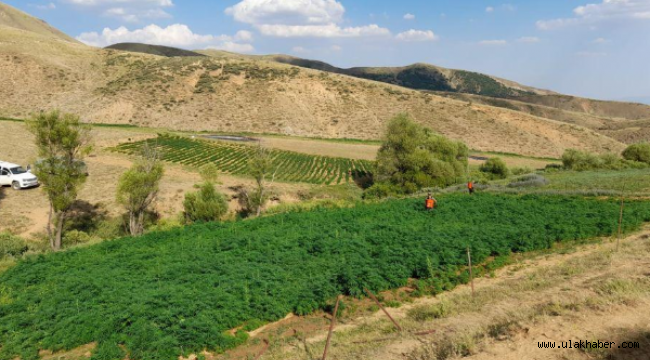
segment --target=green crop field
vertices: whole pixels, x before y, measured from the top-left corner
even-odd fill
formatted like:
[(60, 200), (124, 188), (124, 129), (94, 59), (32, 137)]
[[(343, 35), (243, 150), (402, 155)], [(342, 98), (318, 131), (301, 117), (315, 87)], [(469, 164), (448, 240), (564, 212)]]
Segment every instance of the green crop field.
[[(578, 240), (610, 235), (616, 232), (619, 208), (618, 201), (589, 198), (529, 195), (521, 196), (485, 194), (471, 196), (456, 194), (439, 197), (439, 208), (433, 212), (422, 211), (421, 200), (406, 199), (339, 209), (322, 209), (311, 212), (290, 213), (247, 221), (201, 224), (165, 232), (150, 233), (140, 238), (126, 238), (59, 253), (29, 257), (0, 276), (0, 360), (39, 358), (39, 350), (65, 350), (96, 342), (93, 359), (111, 360), (124, 358), (174, 360), (180, 355), (207, 350), (219, 352), (246, 342), (247, 334), (240, 330), (233, 335), (228, 331), (242, 325), (278, 320), (288, 313), (305, 314), (326, 306), (340, 293), (361, 297), (364, 286), (376, 291), (404, 286), (412, 278), (417, 279), (415, 285), (426, 284), (438, 292), (468, 281), (465, 250), (470, 245), (475, 263), (498, 266), (510, 253), (549, 248), (556, 242)], [(633, 201), (626, 204), (622, 229), (632, 232), (650, 219), (650, 202)]]
[[(248, 175), (248, 159), (255, 150), (255, 146), (229, 142), (215, 141), (168, 135), (161, 135), (157, 138), (119, 145), (115, 150), (126, 153), (137, 153), (145, 143), (160, 150), (163, 160), (190, 166), (199, 167), (209, 163), (214, 163), (223, 172), (236, 175)], [(340, 184), (354, 181), (354, 179), (368, 175), (372, 168), (372, 162), (361, 160), (309, 155), (288, 151), (272, 149), (270, 153), (277, 172), (274, 179), (285, 182), (301, 182), (317, 184)]]

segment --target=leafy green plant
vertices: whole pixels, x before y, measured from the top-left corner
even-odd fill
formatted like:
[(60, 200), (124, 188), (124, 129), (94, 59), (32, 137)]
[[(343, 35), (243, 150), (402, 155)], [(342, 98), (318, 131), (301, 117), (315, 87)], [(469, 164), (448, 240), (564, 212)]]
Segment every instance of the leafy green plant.
[(493, 157), (495, 158), (490, 158), (484, 163), (480, 166), (479, 170), (483, 173), (487, 174), (490, 179), (503, 179), (507, 178), (509, 174), (509, 170), (507, 166), (503, 160), (498, 157)]
[(637, 162), (645, 163), (650, 165), (650, 143), (643, 143), (633, 144), (629, 146), (623, 151), (622, 155), (624, 159)]
[[(465, 281), (467, 245), (471, 247), (473, 261), (479, 266), (487, 262), (493, 268), (504, 265), (511, 253), (549, 248), (556, 242), (605, 236), (616, 233), (620, 208), (618, 201), (589, 198), (531, 195), (517, 196), (480, 193), (471, 197), (464, 194), (439, 195), (439, 206), (435, 212), (423, 212), (420, 199), (395, 200), (339, 209), (318, 209), (311, 212), (290, 213), (244, 221), (222, 223), (212, 222), (145, 234), (136, 241), (126, 238), (51, 254), (28, 257), (0, 275), (4, 293), (10, 302), (0, 304), (0, 360), (36, 359), (40, 350), (61, 351), (97, 341), (94, 359), (114, 359), (119, 358), (169, 360), (205, 350), (221, 352), (243, 343), (248, 338), (244, 331), (231, 332), (251, 321), (272, 322), (285, 317), (288, 313), (305, 314), (330, 306), (337, 295), (364, 296), (364, 287), (374, 292), (403, 287), (412, 279), (435, 281), (435, 288), (448, 290)], [(644, 221), (650, 221), (650, 202), (630, 201), (626, 204), (623, 226), (625, 232), (638, 229)]]

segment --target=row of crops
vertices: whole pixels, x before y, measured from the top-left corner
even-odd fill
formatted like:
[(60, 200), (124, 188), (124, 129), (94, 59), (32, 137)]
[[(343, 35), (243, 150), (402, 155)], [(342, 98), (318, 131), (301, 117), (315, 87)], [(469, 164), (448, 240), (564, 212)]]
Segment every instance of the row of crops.
[[(168, 135), (160, 135), (155, 139), (151, 139), (135, 142), (122, 144), (116, 147), (117, 151), (133, 154), (138, 153), (145, 144), (158, 149), (162, 155), (163, 160), (190, 166), (198, 167), (211, 163), (215, 163), (222, 172), (237, 175), (249, 175), (248, 160), (255, 150), (255, 146), (228, 142), (215, 141)], [(311, 155), (294, 152), (272, 149), (270, 151), (273, 164), (277, 171), (275, 179), (284, 182), (301, 182), (326, 185), (346, 183), (370, 173), (373, 164), (369, 161)]]
[[(242, 325), (282, 319), (287, 313), (307, 314), (328, 304), (340, 293), (361, 297), (364, 286), (376, 291), (404, 286), (410, 278), (431, 278), (442, 289), (449, 289), (467, 280), (465, 249), (470, 245), (473, 257), (479, 265), (493, 257), (502, 258), (512, 253), (548, 248), (558, 241), (581, 240), (616, 233), (619, 207), (616, 201), (540, 195), (517, 196), (485, 194), (472, 195), (454, 194), (439, 197), (439, 208), (433, 212), (422, 211), (421, 200), (399, 200), (344, 209), (321, 209), (313, 212), (291, 213), (247, 221), (202, 224), (165, 232), (152, 233), (137, 239), (128, 238), (70, 251), (28, 258), (0, 276), (0, 360), (39, 358), (39, 350), (63, 350), (97, 342), (93, 359), (149, 359), (172, 360), (181, 355), (205, 350), (222, 351), (246, 342), (246, 332), (228, 332)], [(625, 205), (623, 229), (630, 232), (650, 220), (650, 202), (632, 202)]]

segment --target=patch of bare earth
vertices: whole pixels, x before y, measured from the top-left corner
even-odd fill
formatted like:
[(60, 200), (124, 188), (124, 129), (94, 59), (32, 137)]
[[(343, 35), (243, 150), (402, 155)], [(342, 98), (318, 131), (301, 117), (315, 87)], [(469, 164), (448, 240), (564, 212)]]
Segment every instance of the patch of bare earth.
[[(89, 177), (79, 193), (79, 200), (99, 207), (110, 216), (116, 216), (124, 212), (123, 208), (117, 203), (115, 198), (119, 177), (132, 165), (132, 158), (109, 151), (105, 148), (125, 142), (147, 138), (156, 135), (135, 130), (108, 128), (93, 128), (92, 132), (94, 148), (93, 152), (85, 160), (88, 167)], [(47, 200), (42, 190), (38, 188), (16, 191), (6, 188), (5, 197), (0, 206), (0, 231), (9, 230), (17, 234), (27, 236), (45, 232), (49, 208)], [(165, 172), (155, 206), (157, 211), (164, 217), (176, 216), (181, 210), (185, 192), (194, 190), (194, 185), (202, 181), (196, 170), (165, 162)], [(37, 155), (31, 135), (22, 123), (0, 121), (0, 130), (4, 141), (0, 142), (0, 159), (21, 164), (33, 163)], [(232, 198), (235, 194), (232, 188), (243, 185), (252, 186), (253, 180), (226, 175), (221, 175), (218, 189)], [(292, 202), (296, 197), (294, 193), (306, 189), (311, 185), (276, 183), (273, 187), (281, 201)], [(230, 201), (230, 210), (236, 210), (240, 207), (235, 199)]]

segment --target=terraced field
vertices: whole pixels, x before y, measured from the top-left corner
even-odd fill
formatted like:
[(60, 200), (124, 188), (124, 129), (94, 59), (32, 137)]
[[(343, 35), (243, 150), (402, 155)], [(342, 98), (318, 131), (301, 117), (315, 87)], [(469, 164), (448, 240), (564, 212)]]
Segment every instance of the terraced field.
[[(248, 159), (256, 147), (249, 145), (190, 138), (170, 135), (159, 135), (158, 138), (122, 144), (114, 148), (119, 152), (131, 154), (135, 154), (147, 143), (161, 152), (164, 161), (172, 162), (194, 167), (200, 167), (209, 163), (215, 163), (222, 172), (230, 174), (246, 176), (249, 172), (248, 165)], [(369, 174), (372, 168), (372, 162), (364, 160), (359, 160), (303, 154), (296, 152), (272, 149), (270, 151), (272, 160), (277, 170), (275, 179), (284, 182), (298, 182), (329, 185), (350, 182)]]

